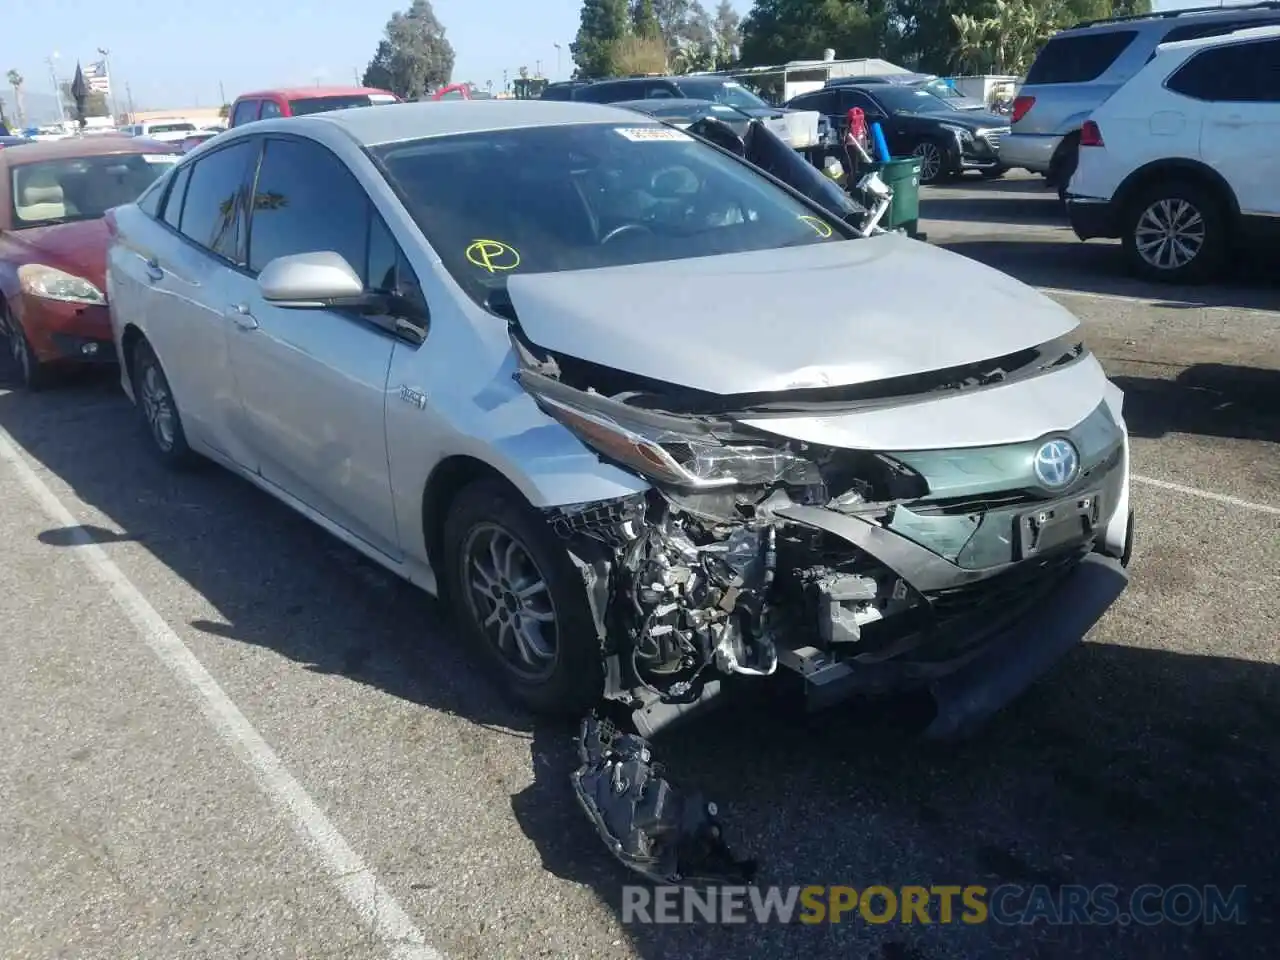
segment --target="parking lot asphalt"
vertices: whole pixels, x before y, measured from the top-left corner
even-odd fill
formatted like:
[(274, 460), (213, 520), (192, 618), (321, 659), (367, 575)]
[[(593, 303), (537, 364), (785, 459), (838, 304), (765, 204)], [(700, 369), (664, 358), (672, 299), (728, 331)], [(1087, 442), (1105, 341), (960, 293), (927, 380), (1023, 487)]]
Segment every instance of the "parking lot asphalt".
[[(874, 958), (1241, 957), (1274, 955), (1280, 738), (1280, 288), (1247, 275), (1215, 288), (1162, 289), (1125, 279), (1114, 243), (1078, 244), (1038, 182), (1018, 177), (927, 189), (922, 205), (930, 240), (1042, 286), (1081, 317), (1089, 343), (1127, 393), (1139, 535), (1129, 591), (1086, 642), (972, 742), (945, 748), (919, 744), (895, 716), (855, 705), (806, 718), (784, 704), (731, 706), (654, 744), (675, 782), (704, 791), (719, 803), (731, 843), (762, 860), (761, 884), (1080, 884), (1248, 886), (1251, 904), (1247, 925), (1018, 927), (994, 925), (640, 926), (621, 923), (623, 870), (609, 858), (571, 797), (572, 729), (533, 721), (501, 700), (454, 638), (442, 610), (247, 484), (215, 469), (173, 476), (151, 461), (129, 406), (110, 376), (77, 378), (46, 394), (0, 393), (0, 956), (10, 958), (375, 957)], [(956, 290), (956, 327), (972, 321), (981, 299)]]

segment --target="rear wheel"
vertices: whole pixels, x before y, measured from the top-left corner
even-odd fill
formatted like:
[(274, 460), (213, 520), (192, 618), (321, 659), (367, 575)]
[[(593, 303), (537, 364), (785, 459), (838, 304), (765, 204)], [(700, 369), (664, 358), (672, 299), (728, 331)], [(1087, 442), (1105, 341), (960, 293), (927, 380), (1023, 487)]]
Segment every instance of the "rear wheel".
[(29, 391), (36, 391), (47, 385), (49, 379), (48, 368), (40, 362), (30, 344), (20, 323), (4, 302), (0, 300), (0, 336), (4, 337), (11, 363), (17, 375), (20, 386)]
[(1134, 272), (1148, 279), (1173, 283), (1203, 283), (1216, 276), (1224, 264), (1227, 251), (1227, 213), (1220, 199), (1210, 190), (1196, 183), (1172, 181), (1153, 184), (1142, 190), (1127, 207), (1123, 242), (1124, 252)]
[(141, 338), (134, 347), (132, 381), (138, 410), (152, 450), (167, 467), (180, 468), (192, 465), (196, 458), (188, 445), (181, 418), (169, 383), (158, 358), (148, 342)]
[(450, 505), (443, 532), (441, 558), (448, 594), (460, 626), (515, 700), (537, 713), (578, 717), (599, 702), (603, 688), (603, 660), (583, 581), (563, 544), (542, 519), (512, 488), (496, 480), (480, 480), (461, 491)]
[(1057, 190), (1060, 201), (1065, 205), (1067, 191), (1071, 180), (1078, 166), (1079, 158), (1079, 134), (1073, 134), (1064, 139), (1051, 163), (1050, 180)]

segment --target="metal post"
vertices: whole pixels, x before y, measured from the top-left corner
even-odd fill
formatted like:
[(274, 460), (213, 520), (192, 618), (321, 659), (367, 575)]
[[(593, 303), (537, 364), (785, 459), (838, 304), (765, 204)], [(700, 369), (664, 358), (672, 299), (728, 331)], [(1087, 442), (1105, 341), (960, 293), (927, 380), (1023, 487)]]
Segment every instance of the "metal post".
[(65, 122), (66, 118), (65, 107), (56, 70), (55, 61), (59, 54), (55, 51), (45, 59), (48, 65), (50, 76), (58, 108), (59, 122)]
[(553, 43), (557, 53), (556, 62), (556, 68), (555, 79), (558, 80), (562, 79), (561, 68), (562, 45), (558, 42)]
[(97, 48), (99, 54), (103, 56), (103, 60), (108, 82), (108, 104), (113, 124), (118, 113), (118, 99), (115, 90), (114, 77), (110, 62), (110, 51), (106, 48)]

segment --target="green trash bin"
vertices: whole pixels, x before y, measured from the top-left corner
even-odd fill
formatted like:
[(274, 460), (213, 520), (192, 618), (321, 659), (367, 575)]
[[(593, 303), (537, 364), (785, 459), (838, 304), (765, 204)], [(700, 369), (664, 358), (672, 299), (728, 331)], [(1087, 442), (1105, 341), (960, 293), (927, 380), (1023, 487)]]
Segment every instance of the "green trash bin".
[(871, 164), (869, 168), (879, 172), (881, 179), (894, 191), (891, 205), (881, 224), (887, 230), (903, 229), (908, 235), (921, 239), (925, 238), (918, 232), (919, 216), (919, 194), (921, 162), (919, 157), (906, 157)]

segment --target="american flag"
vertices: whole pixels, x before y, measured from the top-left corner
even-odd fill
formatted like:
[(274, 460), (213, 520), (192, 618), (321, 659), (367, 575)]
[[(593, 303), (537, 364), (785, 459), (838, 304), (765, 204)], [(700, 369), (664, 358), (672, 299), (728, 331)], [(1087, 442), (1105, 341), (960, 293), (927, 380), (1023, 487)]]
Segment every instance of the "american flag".
[(110, 93), (110, 83), (106, 61), (102, 60), (91, 64), (82, 71), (87, 85), (91, 92), (107, 95)]

